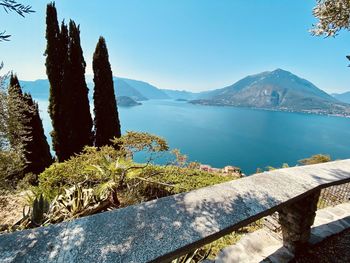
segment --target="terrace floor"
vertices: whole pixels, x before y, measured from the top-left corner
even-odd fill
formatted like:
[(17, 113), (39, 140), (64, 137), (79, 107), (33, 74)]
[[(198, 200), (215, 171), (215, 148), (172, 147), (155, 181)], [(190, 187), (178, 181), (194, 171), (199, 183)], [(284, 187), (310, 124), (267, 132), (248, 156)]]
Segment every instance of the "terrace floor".
[[(313, 244), (310, 249), (307, 249), (303, 255), (298, 255), (296, 263), (303, 262), (307, 263), (312, 262), (350, 262), (350, 201), (333, 207), (324, 208), (317, 211), (314, 224), (311, 229), (310, 243)], [(244, 237), (236, 244), (223, 249), (216, 258), (215, 263), (269, 262), (280, 263), (288, 262), (294, 258), (294, 255), (287, 249), (283, 245), (280, 233), (274, 233), (265, 227), (257, 231), (248, 234)], [(324, 261), (320, 261), (315, 259), (318, 254), (320, 258), (322, 257)], [(326, 258), (323, 254), (329, 254)], [(337, 257), (331, 256), (337, 253)], [(334, 260), (339, 257), (339, 261)], [(305, 259), (310, 261), (301, 261)]]
[(347, 229), (340, 233), (327, 238), (321, 242), (315, 245), (312, 245), (309, 250), (305, 253), (298, 255), (295, 259), (290, 262), (293, 263), (312, 263), (316, 262), (321, 263), (337, 263), (350, 262), (350, 229)]

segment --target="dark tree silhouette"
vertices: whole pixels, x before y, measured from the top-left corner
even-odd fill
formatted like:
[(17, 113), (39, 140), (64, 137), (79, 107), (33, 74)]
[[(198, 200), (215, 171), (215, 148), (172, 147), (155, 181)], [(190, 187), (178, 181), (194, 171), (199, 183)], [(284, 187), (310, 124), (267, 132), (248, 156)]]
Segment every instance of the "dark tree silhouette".
[[(60, 32), (55, 5), (54, 3), (47, 4), (46, 23), (46, 33), (47, 45), (45, 54), (46, 56), (46, 71), (50, 85), (49, 110), (49, 114), (51, 118), (53, 129), (51, 133), (53, 148), (59, 160), (61, 160), (64, 152), (63, 145), (64, 137), (62, 103), (63, 92), (62, 91), (63, 69), (67, 51), (67, 41), (68, 37), (66, 28)], [(62, 25), (63, 29), (65, 27), (63, 23)]]
[(41, 118), (40, 119), (38, 103), (34, 102), (30, 94), (26, 93), (23, 96), (24, 101), (28, 106), (30, 110), (25, 113), (27, 120), (25, 127), (27, 135), (29, 139), (25, 142), (24, 146), (26, 162), (25, 173), (31, 172), (35, 174), (39, 174), (44, 171), (47, 167), (51, 165), (53, 160), (50, 151), (46, 136), (45, 136)]
[(94, 112), (95, 116), (94, 120), (95, 140), (95, 146), (99, 147), (105, 145), (112, 145), (110, 140), (114, 137), (120, 138), (121, 134), (120, 128), (120, 124), (117, 106), (114, 90), (113, 78), (107, 48), (104, 37), (100, 37), (93, 56), (93, 61), (94, 81), (95, 85), (93, 99), (94, 97)]
[(87, 145), (92, 145), (93, 140), (92, 127), (92, 121), (89, 104), (88, 95), (88, 90), (85, 79), (85, 70), (86, 64), (83, 57), (83, 52), (80, 43), (80, 31), (78, 27), (72, 19), (69, 23), (68, 54), (68, 61), (65, 62), (63, 76), (63, 97), (62, 104), (64, 108), (63, 112), (64, 114), (63, 118), (66, 135), (64, 143), (65, 147), (65, 152), (62, 157), (64, 161), (74, 154), (79, 153)]
[(63, 161), (78, 153), (87, 145), (92, 145), (93, 138), (92, 133), (92, 122), (89, 105), (88, 94), (88, 89), (85, 80), (85, 67), (86, 67), (80, 42), (80, 32), (79, 28), (72, 19), (69, 23), (69, 30), (63, 21), (59, 29), (57, 18), (57, 12), (54, 3), (47, 4), (47, 14), (46, 21), (47, 25), (46, 34), (47, 43), (46, 56), (46, 65), (48, 78), (50, 82), (50, 92), (49, 111), (52, 122), (53, 130), (52, 134), (53, 148), (59, 161)]

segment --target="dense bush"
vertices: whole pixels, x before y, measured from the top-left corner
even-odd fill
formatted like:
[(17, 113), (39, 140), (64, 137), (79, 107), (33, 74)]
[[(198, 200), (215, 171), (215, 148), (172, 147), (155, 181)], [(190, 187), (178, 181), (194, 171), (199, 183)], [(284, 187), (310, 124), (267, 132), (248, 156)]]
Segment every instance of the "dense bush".
[(46, 198), (53, 199), (57, 195), (65, 188), (72, 186), (77, 183), (94, 184), (100, 183), (108, 178), (103, 178), (97, 173), (86, 168), (92, 165), (96, 165), (106, 156), (115, 159), (118, 157), (118, 153), (112, 146), (106, 146), (99, 149), (92, 147), (86, 147), (81, 154), (77, 155), (62, 163), (54, 163), (42, 173), (39, 176), (39, 186), (33, 190), (38, 194), (43, 193)]
[(314, 164), (323, 163), (331, 161), (331, 157), (328, 155), (320, 154), (316, 154), (318, 155), (314, 155), (308, 158), (303, 159), (298, 161), (300, 164), (305, 165), (309, 165)]
[[(119, 196), (128, 204), (161, 197), (172, 194), (183, 192), (234, 179), (230, 176), (220, 176), (201, 171), (193, 163), (187, 164), (179, 151), (175, 151), (175, 160), (169, 165), (154, 165), (152, 162), (157, 154), (168, 152), (169, 148), (165, 140), (154, 135), (143, 133), (128, 132), (119, 139), (114, 141), (118, 146), (118, 150), (112, 146), (105, 146), (100, 148), (90, 147), (86, 147), (82, 154), (77, 155), (62, 163), (56, 163), (52, 165), (39, 175), (39, 185), (33, 189), (37, 196), (42, 193), (47, 198), (51, 200), (66, 189), (77, 184), (82, 184), (85, 188), (94, 188), (97, 194), (106, 194), (106, 191), (117, 191)], [(142, 151), (149, 155), (144, 164), (140, 164), (133, 162), (132, 157), (134, 153)]]

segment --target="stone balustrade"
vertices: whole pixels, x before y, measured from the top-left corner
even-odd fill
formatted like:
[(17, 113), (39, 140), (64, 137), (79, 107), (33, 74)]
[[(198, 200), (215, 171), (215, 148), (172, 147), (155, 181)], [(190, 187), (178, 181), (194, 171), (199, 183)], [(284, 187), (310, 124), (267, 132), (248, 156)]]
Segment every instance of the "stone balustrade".
[(137, 263), (148, 262), (168, 262), (195, 249), (213, 241), (239, 228), (277, 211), (280, 211), (280, 222), (282, 226), (284, 245), (294, 251), (298, 251), (309, 238), (310, 228), (313, 222), (318, 196), (321, 189), (333, 185), (350, 182), (350, 160), (343, 160), (320, 164), (282, 169), (255, 175), (189, 192), (167, 197), (120, 209), (45, 227), (0, 235), (0, 262), (133, 262)]

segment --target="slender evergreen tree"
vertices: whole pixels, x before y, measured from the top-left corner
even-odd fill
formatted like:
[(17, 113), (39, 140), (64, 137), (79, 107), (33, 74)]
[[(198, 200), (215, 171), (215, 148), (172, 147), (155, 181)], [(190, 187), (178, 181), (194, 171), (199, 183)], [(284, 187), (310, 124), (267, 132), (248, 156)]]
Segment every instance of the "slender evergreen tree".
[(24, 101), (22, 91), (18, 79), (16, 75), (11, 74), (6, 96), (1, 98), (4, 99), (2, 107), (1, 126), (1, 144), (0, 173), (1, 173), (0, 177), (11, 179), (15, 177), (20, 178), (24, 176), (23, 172), (26, 164), (25, 151), (24, 146), (29, 138), (25, 128), (26, 122), (25, 113), (28, 109), (28, 107)]
[(11, 74), (8, 92), (9, 100), (8, 105), (8, 121), (9, 141), (12, 148), (22, 152), (24, 167), (23, 172), (32, 172), (36, 174), (42, 173), (41, 172), (52, 163), (52, 159), (50, 151), (43, 128), (41, 118), (40, 120), (38, 105), (33, 102), (31, 95), (27, 94), (23, 94), (20, 84), (16, 75)]
[(8, 113), (7, 120), (6, 119), (7, 125), (8, 141), (11, 148), (20, 151), (26, 138), (26, 132), (24, 128), (26, 119), (25, 116), (25, 112), (29, 110), (25, 107), (26, 105), (23, 101), (23, 95), (22, 90), (20, 84), (16, 75), (12, 74), (11, 73), (8, 90), (7, 107), (7, 115)]
[(41, 118), (40, 119), (38, 103), (34, 102), (30, 94), (24, 93), (23, 97), (24, 101), (28, 106), (28, 109), (25, 114), (27, 121), (25, 127), (26, 132), (29, 139), (25, 142), (24, 146), (26, 162), (25, 173), (31, 172), (35, 174), (39, 174), (44, 171), (47, 167), (51, 165), (53, 160), (50, 151), (46, 136), (45, 136)]
[(47, 5), (46, 18), (46, 33), (47, 45), (45, 54), (46, 56), (46, 71), (50, 85), (49, 109), (48, 110), (51, 118), (53, 130), (51, 133), (52, 141), (52, 145), (58, 159), (58, 160), (62, 161), (65, 152), (63, 144), (65, 140), (64, 137), (62, 106), (62, 99), (63, 95), (62, 91), (63, 69), (64, 61), (66, 60), (67, 52), (67, 42), (62, 41), (62, 37), (57, 19), (57, 13), (54, 2)]
[(94, 120), (95, 142), (95, 146), (99, 147), (105, 145), (110, 145), (112, 144), (110, 140), (114, 137), (120, 137), (121, 135), (120, 124), (116, 100), (114, 90), (113, 77), (109, 59), (107, 47), (104, 38), (100, 37), (93, 56), (93, 60), (94, 82), (95, 84), (93, 97), (94, 99)]
[(83, 57), (83, 52), (80, 43), (80, 31), (78, 27), (72, 19), (69, 23), (68, 60), (65, 64), (64, 71), (64, 81), (63, 85), (64, 95), (64, 99), (63, 104), (65, 108), (65, 114), (64, 119), (67, 131), (69, 131), (67, 138), (66, 145), (68, 150), (65, 159), (75, 153), (79, 153), (85, 145), (92, 145), (93, 141), (92, 126), (92, 121), (89, 104), (88, 95), (88, 90), (85, 78), (85, 70), (86, 64)]
[(85, 80), (85, 67), (86, 67), (80, 42), (80, 34), (79, 27), (72, 21), (69, 22), (69, 31), (63, 21), (60, 29), (57, 20), (57, 12), (54, 3), (47, 4), (46, 31), (47, 46), (46, 51), (46, 65), (48, 78), (50, 82), (50, 92), (49, 111), (52, 121), (53, 131), (51, 135), (54, 149), (59, 161), (66, 160), (76, 153), (79, 153), (85, 145), (92, 145), (92, 122), (89, 105), (88, 96), (88, 89)]

